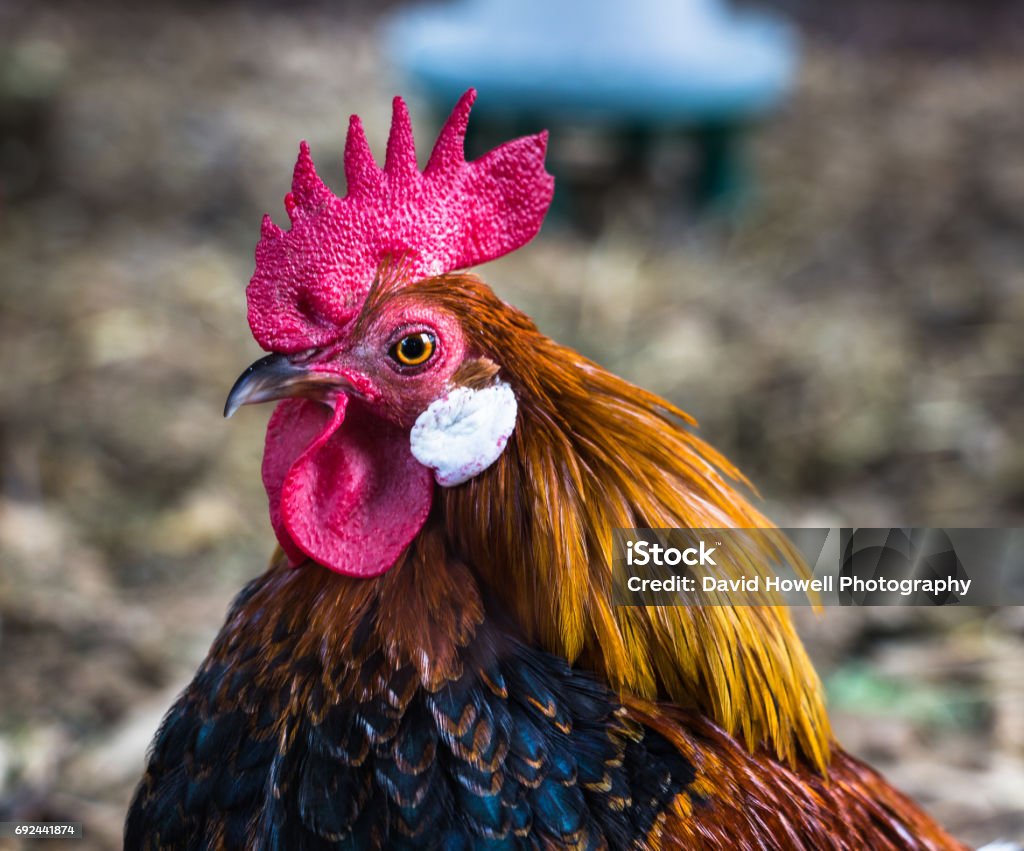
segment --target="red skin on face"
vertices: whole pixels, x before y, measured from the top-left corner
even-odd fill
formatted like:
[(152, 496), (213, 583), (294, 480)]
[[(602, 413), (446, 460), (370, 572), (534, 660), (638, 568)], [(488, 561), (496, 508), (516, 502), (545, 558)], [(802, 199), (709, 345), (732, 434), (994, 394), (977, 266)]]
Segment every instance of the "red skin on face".
[[(422, 527), (430, 508), (434, 486), (433, 472), (413, 458), (408, 430), (418, 414), (442, 393), (465, 356), (465, 342), (455, 319), (441, 312), (404, 307), (384, 309), (357, 338), (348, 340), (317, 355), (311, 362), (318, 373), (341, 375), (355, 388), (352, 393), (338, 392), (328, 405), (306, 399), (289, 399), (278, 404), (268, 427), (262, 475), (270, 501), (271, 522), (279, 541), (294, 566), (310, 558), (339, 573), (367, 577), (387, 570)], [(397, 366), (387, 352), (406, 329), (428, 329), (435, 340), (436, 354), (423, 369), (410, 374)]]

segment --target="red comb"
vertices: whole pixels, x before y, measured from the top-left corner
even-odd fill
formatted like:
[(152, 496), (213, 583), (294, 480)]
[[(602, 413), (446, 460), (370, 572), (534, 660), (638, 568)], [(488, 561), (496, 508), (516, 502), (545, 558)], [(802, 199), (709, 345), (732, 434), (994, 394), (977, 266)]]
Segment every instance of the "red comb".
[(344, 198), (336, 197), (318, 177), (306, 142), (301, 143), (291, 191), (284, 199), (292, 227), (286, 233), (265, 215), (256, 254), (256, 269), (247, 290), (249, 323), (256, 340), (268, 351), (295, 352), (332, 342), (358, 312), (381, 262), (388, 257), (402, 260), (404, 270), (413, 280), (472, 266), (506, 254), (526, 243), (537, 233), (553, 196), (553, 178), (544, 169), (547, 132), (510, 141), (471, 163), (464, 159), (464, 136), (476, 92), (472, 88), (461, 97), (441, 131), (424, 172), (419, 172), (408, 111), (402, 98), (394, 98), (392, 122), (383, 170), (375, 163), (358, 116), (351, 116), (343, 160), (349, 190)]

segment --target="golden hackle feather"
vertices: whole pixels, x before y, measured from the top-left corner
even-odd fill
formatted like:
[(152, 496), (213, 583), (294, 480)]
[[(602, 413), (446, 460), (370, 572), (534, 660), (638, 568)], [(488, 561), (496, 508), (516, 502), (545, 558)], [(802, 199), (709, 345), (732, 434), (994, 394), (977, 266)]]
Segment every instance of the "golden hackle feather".
[[(505, 452), (492, 467), (460, 488), (442, 490), (440, 500), (451, 546), (514, 617), (527, 636), (552, 652), (600, 672), (620, 693), (694, 706), (753, 748), (764, 746), (792, 765), (802, 756), (822, 772), (828, 764), (831, 736), (819, 681), (782, 605), (714, 605), (618, 607), (612, 603), (612, 533), (617, 528), (772, 528), (738, 489), (748, 483), (729, 462), (692, 432), (693, 420), (666, 401), (623, 380), (541, 334), (527, 316), (498, 299), (488, 287), (471, 275), (448, 275), (398, 288), (390, 274), (368, 297), (365, 316), (386, 298), (437, 306), (458, 318), (474, 355), (493, 361), (518, 395), (518, 424)], [(798, 558), (781, 535), (767, 534), (725, 563), (718, 557), (723, 578), (763, 575), (767, 565)], [(694, 602), (715, 602), (710, 594)]]

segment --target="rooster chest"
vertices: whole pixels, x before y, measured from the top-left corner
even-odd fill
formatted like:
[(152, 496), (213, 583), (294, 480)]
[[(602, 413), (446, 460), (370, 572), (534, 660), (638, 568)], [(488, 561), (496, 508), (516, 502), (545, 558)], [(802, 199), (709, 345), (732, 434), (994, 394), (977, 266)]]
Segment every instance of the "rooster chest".
[(485, 623), (461, 653), (458, 677), (428, 689), (413, 663), (395, 669), (379, 649), (333, 667), (315, 655), (207, 663), (167, 717), (153, 747), (149, 768), (128, 821), (129, 848), (135, 829), (139, 847), (312, 848), (629, 848), (645, 840), (664, 811), (693, 783), (694, 769), (661, 735), (632, 721), (604, 685), (555, 658), (497, 632)]

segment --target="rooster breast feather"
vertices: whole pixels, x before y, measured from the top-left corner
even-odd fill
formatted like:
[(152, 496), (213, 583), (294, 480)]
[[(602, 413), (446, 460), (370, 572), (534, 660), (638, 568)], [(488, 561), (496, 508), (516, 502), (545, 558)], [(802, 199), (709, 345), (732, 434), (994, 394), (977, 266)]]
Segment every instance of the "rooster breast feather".
[[(279, 640), (260, 654), (221, 636), (223, 657), (210, 659), (170, 712), (154, 743), (148, 772), (139, 791), (127, 829), (127, 847), (162, 848), (217, 846), (270, 848), (511, 848), (529, 841), (561, 848), (634, 847), (644, 840), (695, 778), (694, 768), (664, 735), (631, 719), (628, 710), (594, 677), (572, 670), (564, 660), (522, 644), (485, 617), (438, 688), (428, 688), (413, 659), (396, 669), (369, 622), (349, 647), (351, 662), (323, 658), (286, 619), (270, 628)], [(238, 601), (229, 621), (252, 623), (252, 587)]]

